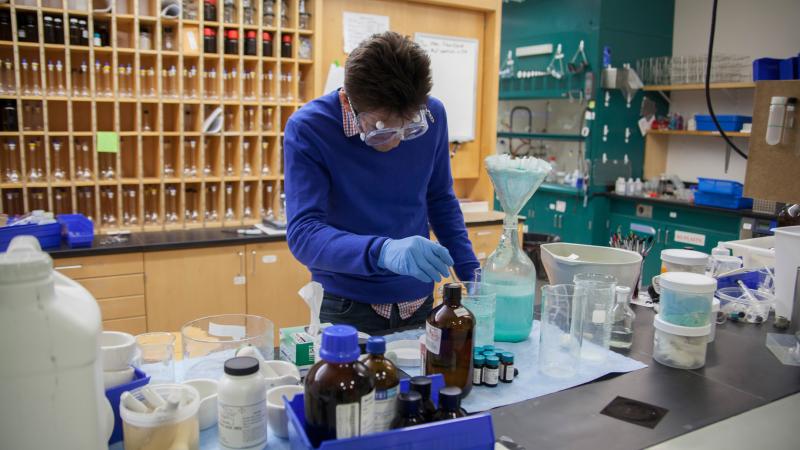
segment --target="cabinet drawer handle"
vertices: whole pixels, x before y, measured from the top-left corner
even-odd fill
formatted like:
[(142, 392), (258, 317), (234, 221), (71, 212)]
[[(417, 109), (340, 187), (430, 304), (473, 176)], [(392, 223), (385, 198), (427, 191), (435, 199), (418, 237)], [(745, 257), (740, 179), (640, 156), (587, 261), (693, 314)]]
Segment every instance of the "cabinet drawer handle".
[(669, 229), (666, 229), (665, 232), (665, 239), (664, 243), (665, 245), (668, 244), (669, 240)]
[(557, 218), (558, 220), (558, 215), (554, 215), (553, 218), (553, 226), (554, 228), (558, 228), (557, 222), (558, 224)]
[(563, 228), (563, 214), (558, 216), (558, 227), (559, 229)]
[(84, 266), (80, 264), (77, 265), (73, 265), (59, 266), (54, 267), (55, 270), (65, 270), (76, 269), (80, 269)]
[(660, 228), (657, 230), (656, 243), (660, 243), (661, 233), (661, 228)]
[(478, 231), (476, 232), (476, 236), (485, 236), (493, 234), (493, 231), (483, 230), (485, 231)]

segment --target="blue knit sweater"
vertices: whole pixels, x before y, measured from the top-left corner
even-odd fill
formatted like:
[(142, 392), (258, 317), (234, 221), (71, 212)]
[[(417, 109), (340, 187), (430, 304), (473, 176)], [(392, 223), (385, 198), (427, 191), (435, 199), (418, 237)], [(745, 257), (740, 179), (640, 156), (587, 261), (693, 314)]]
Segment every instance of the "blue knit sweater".
[(448, 249), (455, 262), (455, 270), (460, 279), (469, 280), (479, 265), (468, 237), (463, 217), (452, 187), (446, 114), (441, 102), (431, 97), (428, 106), (435, 120), (425, 135), (414, 140), (403, 142), (390, 152), (380, 152), (364, 144), (358, 136), (346, 137), (343, 128), (342, 112), (338, 92), (334, 91), (309, 103), (293, 114), (286, 125), (284, 142), (285, 162), (285, 186), (288, 219), (287, 240), (293, 255), (311, 271), (312, 279), (321, 283), (326, 292), (364, 303), (391, 303), (422, 298), (432, 293), (433, 284), (421, 282), (411, 277), (398, 275), (377, 267), (381, 248), (387, 238), (398, 239), (415, 235), (429, 237), (429, 223), (441, 244)]

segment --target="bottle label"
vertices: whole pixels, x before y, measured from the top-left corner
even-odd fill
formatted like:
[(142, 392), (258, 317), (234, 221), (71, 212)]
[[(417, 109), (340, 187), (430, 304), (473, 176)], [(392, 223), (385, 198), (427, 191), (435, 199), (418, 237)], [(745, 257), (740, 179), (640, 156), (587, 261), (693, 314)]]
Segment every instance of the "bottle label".
[(506, 364), (508, 365), (504, 365), (503, 370), (502, 380), (508, 382), (509, 382), (513, 381), (515, 373), (513, 364)]
[(438, 356), (440, 351), (442, 332), (442, 330), (426, 322), (426, 350)]
[(597, 309), (592, 312), (592, 323), (595, 324), (604, 324), (606, 321), (606, 311), (601, 309)]
[(473, 379), (472, 381), (473, 385), (480, 385), (482, 382), (482, 372), (483, 372), (482, 368), (473, 368)]
[(373, 430), (375, 432), (380, 432), (388, 430), (395, 416), (397, 407), (396, 404), (399, 387), (396, 386), (389, 389), (383, 390), (376, 390), (375, 395), (375, 415)]
[(266, 442), (267, 436), (266, 402), (262, 400), (254, 404), (246, 406), (235, 406), (218, 403), (218, 425), (219, 442), (229, 448), (247, 448), (256, 446)]
[(499, 373), (499, 368), (485, 368), (483, 372), (483, 383), (487, 385), (495, 385), (498, 383)]
[(373, 429), (375, 410), (375, 392), (374, 390), (361, 398), (360, 402), (354, 403), (340, 404), (336, 406), (336, 439), (342, 439), (371, 433)]

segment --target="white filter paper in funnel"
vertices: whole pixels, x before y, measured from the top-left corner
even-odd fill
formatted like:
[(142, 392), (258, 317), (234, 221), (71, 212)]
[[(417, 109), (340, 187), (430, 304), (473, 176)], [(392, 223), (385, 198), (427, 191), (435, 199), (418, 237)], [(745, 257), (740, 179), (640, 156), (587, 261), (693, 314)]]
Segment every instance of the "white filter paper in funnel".
[(506, 214), (516, 215), (542, 183), (552, 168), (550, 164), (543, 160), (534, 157), (512, 158), (506, 154), (489, 156), (485, 160), (486, 169), (490, 176), (499, 200), (503, 209)]

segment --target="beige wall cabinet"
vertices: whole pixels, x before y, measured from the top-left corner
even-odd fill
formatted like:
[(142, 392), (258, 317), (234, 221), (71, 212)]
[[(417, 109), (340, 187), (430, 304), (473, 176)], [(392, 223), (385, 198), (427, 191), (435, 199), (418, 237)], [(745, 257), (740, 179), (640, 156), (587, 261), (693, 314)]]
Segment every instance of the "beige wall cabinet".
[(54, 268), (84, 286), (96, 299), (100, 307), (104, 330), (127, 332), (136, 335), (147, 331), (143, 256), (141, 252), (111, 255), (58, 259), (54, 261)]
[(266, 317), (274, 323), (275, 327), (276, 345), (278, 338), (278, 330), (283, 327), (296, 326), (307, 324), (309, 320), (309, 310), (298, 294), (299, 289), (310, 281), (311, 277), (307, 269), (294, 258), (285, 241), (268, 243), (248, 245), (246, 249), (247, 259), (247, 313)]
[(148, 330), (153, 331), (178, 331), (182, 325), (191, 320), (210, 315), (246, 312), (246, 265), (245, 246), (229, 246), (186, 250), (164, 251), (145, 253), (144, 260), (146, 279), (146, 299), (148, 318)]

